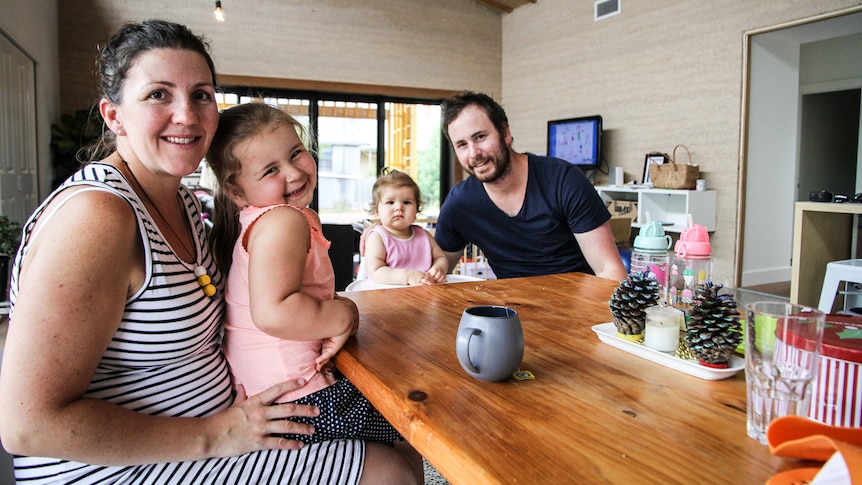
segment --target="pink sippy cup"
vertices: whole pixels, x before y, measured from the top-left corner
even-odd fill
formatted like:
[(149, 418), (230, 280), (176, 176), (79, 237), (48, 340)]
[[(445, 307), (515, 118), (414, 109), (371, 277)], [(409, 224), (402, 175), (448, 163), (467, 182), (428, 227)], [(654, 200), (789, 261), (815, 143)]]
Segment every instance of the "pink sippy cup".
[(669, 284), (670, 301), (671, 305), (686, 312), (690, 308), (697, 288), (712, 280), (713, 261), (711, 257), (711, 246), (708, 232), (704, 226), (692, 224), (682, 232), (674, 247), (674, 253)]

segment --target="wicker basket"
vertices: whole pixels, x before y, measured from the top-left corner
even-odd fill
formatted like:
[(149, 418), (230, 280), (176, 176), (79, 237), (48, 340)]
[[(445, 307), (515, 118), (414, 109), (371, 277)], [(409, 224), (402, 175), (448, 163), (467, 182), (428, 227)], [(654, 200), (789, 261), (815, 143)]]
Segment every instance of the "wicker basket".
[[(688, 149), (683, 145), (678, 145), (674, 148), (670, 163), (662, 164), (651, 164), (650, 169), (650, 177), (654, 187), (658, 188), (673, 189), (694, 189), (699, 175), (699, 166), (691, 163), (691, 155)], [(679, 148), (684, 149), (688, 156), (688, 162), (684, 164), (680, 163), (676, 163), (676, 153)]]

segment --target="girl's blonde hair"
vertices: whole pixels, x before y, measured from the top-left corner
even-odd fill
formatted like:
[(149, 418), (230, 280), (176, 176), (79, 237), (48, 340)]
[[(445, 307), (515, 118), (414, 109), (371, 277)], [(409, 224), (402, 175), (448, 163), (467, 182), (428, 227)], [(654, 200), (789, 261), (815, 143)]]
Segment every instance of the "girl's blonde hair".
[(389, 167), (384, 167), (381, 171), (379, 176), (375, 182), (372, 189), (372, 200), (369, 212), (373, 215), (377, 215), (377, 207), (380, 201), (384, 187), (410, 187), (414, 192), (414, 196), (417, 206), (417, 212), (421, 212), (424, 203), (422, 199), (421, 191), (418, 185), (408, 174)]
[(242, 167), (234, 152), (237, 145), (267, 130), (273, 130), (286, 125), (294, 126), (303, 142), (308, 147), (309, 132), (302, 124), (286, 112), (259, 102), (236, 105), (220, 113), (218, 128), (206, 156), (206, 162), (212, 170), (217, 183), (214, 192), (215, 213), (212, 217), (213, 225), (209, 239), (210, 247), (219, 269), (226, 274), (231, 266), (234, 246), (241, 231), (239, 219), (240, 208), (232, 201), (225, 189), (232, 186)]

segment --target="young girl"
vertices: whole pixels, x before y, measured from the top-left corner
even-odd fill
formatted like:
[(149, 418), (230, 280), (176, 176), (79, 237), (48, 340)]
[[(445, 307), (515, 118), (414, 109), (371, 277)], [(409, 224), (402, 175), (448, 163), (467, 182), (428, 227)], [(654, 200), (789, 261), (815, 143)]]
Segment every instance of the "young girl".
[(364, 264), (367, 276), (376, 283), (388, 284), (413, 285), (444, 283), (449, 264), (445, 254), (426, 230), (414, 224), (417, 214), (421, 209), (421, 195), (420, 188), (410, 176), (400, 171), (385, 169), (373, 186), (371, 213), (378, 216), (380, 224), (369, 234), (366, 242)]
[(353, 438), (390, 443), (401, 437), (347, 379), (333, 375), (329, 361), (358, 327), (358, 311), (353, 301), (335, 295), (333, 269), (327, 253), (330, 244), (323, 236), (318, 215), (306, 206), (312, 201), (316, 180), (316, 163), (299, 138), (300, 124), (286, 113), (259, 103), (238, 105), (224, 111), (207, 158), (217, 181), (215, 219), (211, 239), (218, 266), (228, 274), (226, 289), (225, 350), (235, 381), (249, 396), (287, 379), (303, 379), (306, 385), (280, 397), (275, 401), (311, 404), (320, 407), (320, 417), (296, 419), (316, 426), (313, 436), (289, 435), (288, 438), (312, 442), (341, 438)]

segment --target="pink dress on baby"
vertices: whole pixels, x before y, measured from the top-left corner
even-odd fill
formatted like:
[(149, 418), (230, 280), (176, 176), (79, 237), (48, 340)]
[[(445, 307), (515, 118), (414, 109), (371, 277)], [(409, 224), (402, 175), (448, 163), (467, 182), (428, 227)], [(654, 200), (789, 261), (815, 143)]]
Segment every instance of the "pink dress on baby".
[[(236, 382), (243, 386), (247, 395), (252, 396), (280, 382), (302, 378), (306, 380), (306, 385), (299, 389), (282, 395), (276, 402), (290, 402), (332, 385), (336, 381), (331, 373), (321, 373), (315, 370), (315, 360), (321, 353), (322, 340), (295, 341), (282, 339), (265, 333), (252, 322), (249, 298), (249, 253), (242, 243), (248, 229), (259, 217), (276, 207), (288, 207), (300, 211), (306, 218), (310, 231), (310, 247), (307, 255), (301, 291), (321, 301), (334, 299), (334, 271), (328, 255), (329, 242), (323, 235), (319, 221), (311, 209), (282, 205), (264, 207), (247, 207), (239, 213), (242, 230), (233, 251), (233, 261), (227, 280), (225, 299), (227, 304), (224, 349)], [(285, 314), (284, 319), (288, 320), (292, 317)]]
[(416, 270), (426, 272), (430, 269), (433, 262), (431, 246), (428, 234), (424, 229), (416, 225), (411, 225), (412, 233), (411, 238), (403, 239), (395, 237), (378, 224), (373, 230), (381, 236), (386, 252), (386, 266), (393, 268)]

